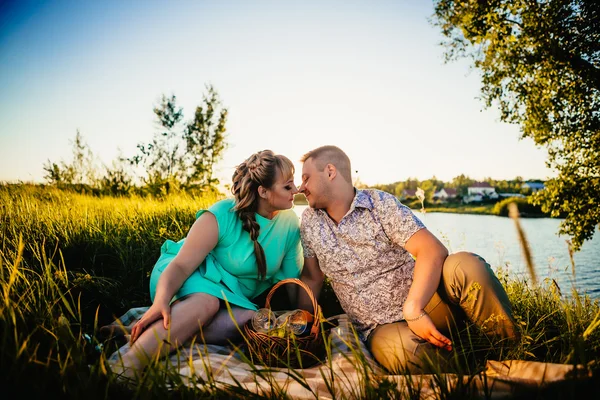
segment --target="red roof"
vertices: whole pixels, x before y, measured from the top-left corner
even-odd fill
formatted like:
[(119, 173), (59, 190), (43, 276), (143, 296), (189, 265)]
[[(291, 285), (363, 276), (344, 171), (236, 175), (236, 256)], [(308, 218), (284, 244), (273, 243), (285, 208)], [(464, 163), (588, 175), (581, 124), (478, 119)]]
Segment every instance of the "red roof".
[(454, 188), (443, 188), (443, 189), (449, 196), (453, 196), (457, 195), (457, 190)]
[(404, 195), (407, 196), (416, 196), (416, 190), (408, 189), (404, 189), (403, 192)]

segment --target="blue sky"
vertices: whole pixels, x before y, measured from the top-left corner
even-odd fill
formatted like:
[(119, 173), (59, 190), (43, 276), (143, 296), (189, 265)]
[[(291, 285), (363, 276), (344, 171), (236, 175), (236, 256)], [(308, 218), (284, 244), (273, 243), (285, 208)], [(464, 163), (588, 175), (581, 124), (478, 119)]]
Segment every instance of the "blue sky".
[(324, 144), (336, 144), (349, 154), (359, 179), (367, 184), (388, 183), (411, 177), (449, 179), (463, 173), (477, 179), (545, 178), (556, 175), (545, 167), (546, 151), (536, 147), (530, 139), (520, 140), (519, 127), (499, 122), (497, 109), (486, 110), (478, 97), (480, 84), (476, 70), (471, 72), (467, 60), (444, 65), (440, 31), (428, 22), (434, 7), (430, 1), (377, 1), (373, 2), (259, 1), (22, 1), (0, 4), (0, 180), (42, 181), (44, 161), (71, 161), (70, 142), (78, 129), (99, 159), (108, 165), (120, 151), (127, 156), (135, 154), (137, 142), (149, 142), (155, 130), (153, 107), (163, 93), (176, 95), (188, 121), (202, 98), (206, 84), (213, 84), (229, 110), (228, 139), (231, 144), (216, 174), (227, 184), (234, 166), (255, 151), (269, 148), (296, 161), (308, 150)]

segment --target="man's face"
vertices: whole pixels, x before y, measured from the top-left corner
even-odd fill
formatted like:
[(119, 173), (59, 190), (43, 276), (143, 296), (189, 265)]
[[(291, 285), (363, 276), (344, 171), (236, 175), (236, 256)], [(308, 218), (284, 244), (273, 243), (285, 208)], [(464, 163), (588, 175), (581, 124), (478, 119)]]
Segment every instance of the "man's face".
[(322, 171), (318, 169), (312, 158), (309, 158), (304, 162), (302, 170), (302, 183), (299, 189), (300, 192), (304, 194), (307, 199), (308, 203), (311, 208), (326, 208), (327, 204), (326, 200), (327, 198), (327, 177), (325, 173), (325, 167)]

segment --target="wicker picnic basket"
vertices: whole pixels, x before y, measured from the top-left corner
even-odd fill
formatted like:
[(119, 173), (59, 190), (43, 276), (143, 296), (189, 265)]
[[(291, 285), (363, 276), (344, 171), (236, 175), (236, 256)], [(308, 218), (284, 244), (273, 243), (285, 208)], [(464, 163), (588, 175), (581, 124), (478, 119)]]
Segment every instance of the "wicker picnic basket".
[(293, 336), (279, 337), (256, 331), (253, 327), (252, 322), (248, 321), (244, 326), (244, 333), (246, 344), (246, 353), (253, 363), (257, 363), (272, 367), (308, 368), (323, 361), (325, 357), (325, 349), (323, 336), (321, 331), (322, 313), (313, 293), (307, 285), (298, 279), (283, 279), (273, 286), (266, 298), (265, 308), (270, 308), (270, 301), (273, 294), (278, 288), (285, 284), (296, 284), (302, 287), (308, 294), (312, 302), (313, 308), (312, 325), (306, 326), (311, 332), (304, 336)]

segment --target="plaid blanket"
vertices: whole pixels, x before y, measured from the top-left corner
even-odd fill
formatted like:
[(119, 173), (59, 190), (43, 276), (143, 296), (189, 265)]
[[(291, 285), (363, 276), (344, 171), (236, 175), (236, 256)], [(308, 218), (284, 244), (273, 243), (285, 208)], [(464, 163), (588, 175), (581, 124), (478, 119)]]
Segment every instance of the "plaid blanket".
[[(330, 330), (331, 354), (324, 363), (310, 368), (293, 370), (261, 367), (247, 362), (239, 351), (229, 346), (185, 343), (180, 349), (169, 356), (169, 362), (179, 373), (186, 384), (192, 386), (203, 385), (210, 382), (218, 387), (241, 387), (254, 393), (267, 395), (275, 390), (283, 392), (295, 399), (365, 398), (365, 386), (376, 387), (384, 382), (414, 397), (414, 393), (419, 393), (421, 399), (438, 398), (441, 392), (461, 384), (476, 395), (497, 398), (508, 397), (529, 390), (539, 390), (558, 382), (570, 379), (588, 379), (592, 374), (582, 365), (567, 365), (515, 360), (487, 362), (487, 368), (476, 376), (461, 376), (454, 374), (420, 375), (387, 375), (372, 357), (363, 342), (356, 339), (346, 314), (334, 316), (338, 321), (338, 326)], [(149, 307), (132, 308), (111, 325), (125, 327), (131, 327)], [(129, 344), (125, 344), (109, 357), (109, 363), (118, 361), (119, 355), (129, 351)]]

